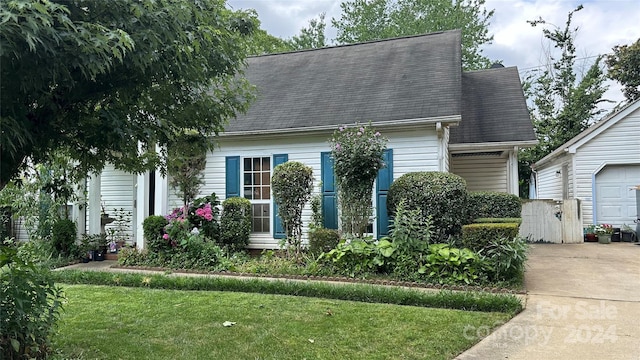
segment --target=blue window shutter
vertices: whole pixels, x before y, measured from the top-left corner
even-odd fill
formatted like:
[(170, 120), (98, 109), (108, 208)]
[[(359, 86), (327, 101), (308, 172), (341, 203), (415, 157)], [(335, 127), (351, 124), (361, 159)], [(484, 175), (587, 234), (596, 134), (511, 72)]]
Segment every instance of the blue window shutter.
[[(274, 199), (273, 204), (273, 237), (276, 239), (282, 239), (286, 237), (286, 232), (279, 216), (278, 215), (278, 207)], [(288, 154), (273, 154), (273, 170), (276, 166), (288, 161)]]
[(225, 198), (238, 197), (240, 196), (240, 156), (229, 156), (225, 158), (226, 173), (225, 174)]
[(380, 238), (388, 235), (389, 231), (389, 219), (387, 211), (387, 195), (392, 182), (393, 182), (393, 154), (392, 149), (386, 149), (383, 154), (385, 166), (384, 168), (380, 169), (377, 179), (376, 191), (377, 203), (376, 211), (377, 219), (377, 236)]
[(330, 152), (321, 152), (321, 168), (322, 190), (322, 216), (323, 214), (324, 227), (328, 229), (338, 229), (338, 216), (336, 192), (336, 184), (332, 158)]

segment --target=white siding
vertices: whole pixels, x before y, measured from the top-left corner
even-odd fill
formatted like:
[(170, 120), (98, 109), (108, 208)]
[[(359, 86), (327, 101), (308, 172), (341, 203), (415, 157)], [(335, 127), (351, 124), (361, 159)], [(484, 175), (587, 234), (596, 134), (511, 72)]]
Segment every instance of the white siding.
[(562, 164), (559, 163), (554, 165), (540, 169), (537, 173), (537, 183), (538, 199), (547, 199), (562, 200), (562, 177), (560, 173), (557, 172), (562, 170)]
[(489, 155), (466, 155), (464, 156), (456, 156), (451, 159), (451, 172), (462, 177), (467, 181), (467, 191), (486, 191), (509, 192), (507, 177), (507, 162), (508, 158), (497, 155), (487, 156)]
[[(330, 151), (329, 143), (330, 133), (315, 135), (302, 135), (296, 134), (288, 136), (268, 137), (253, 136), (245, 138), (233, 137), (219, 139), (219, 147), (208, 155), (204, 174), (205, 183), (200, 190), (200, 196), (205, 196), (214, 192), (222, 202), (225, 196), (225, 157), (230, 156), (250, 157), (255, 156), (271, 156), (275, 154), (288, 154), (288, 161), (300, 161), (313, 169), (315, 178), (314, 185), (316, 193), (320, 184), (321, 168), (320, 152)], [(400, 131), (392, 131), (381, 129), (380, 132), (389, 139), (388, 148), (393, 149), (393, 161), (394, 179), (408, 172), (419, 171), (438, 171), (438, 141), (434, 127), (427, 129)], [(278, 240), (269, 235), (252, 235), (249, 248), (278, 248)], [(169, 208), (182, 205), (179, 197), (170, 189)], [(306, 224), (310, 222), (311, 211), (308, 205), (303, 212), (304, 235), (307, 231)]]
[[(134, 226), (133, 222), (134, 212), (135, 186), (136, 176), (132, 174), (117, 170), (113, 166), (109, 164), (104, 169), (101, 176), (101, 201), (105, 210), (110, 216), (114, 216), (114, 209), (124, 209), (125, 212), (130, 212), (132, 221), (127, 232), (132, 242), (135, 242), (134, 235)], [(106, 229), (113, 228), (113, 223), (106, 226)]]
[(640, 126), (640, 109), (637, 109), (577, 149), (574, 159), (575, 163), (575, 178), (573, 178), (575, 191), (575, 197), (583, 200), (584, 224), (593, 223), (593, 201), (592, 197), (593, 181), (596, 172), (601, 170), (605, 165), (628, 164), (640, 164), (640, 137), (638, 133)]

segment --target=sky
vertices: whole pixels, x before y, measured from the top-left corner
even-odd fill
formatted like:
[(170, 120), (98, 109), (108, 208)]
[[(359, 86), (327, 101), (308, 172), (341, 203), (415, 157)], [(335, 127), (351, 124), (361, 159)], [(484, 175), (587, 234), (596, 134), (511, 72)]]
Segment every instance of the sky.
[[(525, 21), (541, 17), (546, 21), (559, 27), (564, 27), (568, 13), (582, 3), (585, 7), (573, 16), (573, 25), (579, 28), (575, 42), (578, 61), (579, 68), (586, 68), (597, 55), (610, 53), (613, 46), (633, 43), (640, 38), (640, 0), (587, 0), (583, 1), (563, 0), (486, 0), (486, 8), (495, 10), (494, 16), (490, 20), (489, 33), (494, 35), (493, 43), (483, 46), (483, 54), (493, 60), (501, 60), (505, 66), (517, 66), (522, 79), (529, 72), (545, 64), (545, 43), (540, 26), (534, 28)], [(331, 18), (339, 18), (341, 0), (228, 0), (227, 3), (234, 9), (255, 9), (264, 29), (270, 34), (283, 38), (289, 38), (299, 33), (300, 29), (308, 25), (308, 21), (322, 12), (326, 12), (327, 37), (331, 42), (336, 36), (336, 31), (331, 25)], [(604, 96), (616, 103), (624, 100), (619, 84), (609, 81), (610, 90)], [(603, 104), (604, 109), (611, 109), (616, 104)]]

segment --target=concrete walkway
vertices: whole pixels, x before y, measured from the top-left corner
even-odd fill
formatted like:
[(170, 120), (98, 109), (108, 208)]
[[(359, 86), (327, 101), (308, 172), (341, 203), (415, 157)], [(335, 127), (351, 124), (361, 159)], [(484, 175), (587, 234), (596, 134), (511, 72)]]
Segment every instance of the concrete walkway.
[[(577, 359), (584, 360), (597, 359), (640, 360), (640, 247), (634, 243), (613, 243), (609, 244), (586, 243), (582, 244), (534, 244), (529, 255), (528, 267), (525, 276), (525, 284), (528, 291), (526, 309), (508, 323), (504, 325), (457, 358), (462, 360), (475, 359)], [(465, 334), (484, 336), (483, 329), (465, 329)]]

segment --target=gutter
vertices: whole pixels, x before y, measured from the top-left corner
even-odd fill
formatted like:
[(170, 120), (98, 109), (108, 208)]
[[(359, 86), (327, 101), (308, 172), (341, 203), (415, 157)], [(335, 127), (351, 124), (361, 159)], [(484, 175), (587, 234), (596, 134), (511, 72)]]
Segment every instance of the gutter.
[[(371, 126), (379, 128), (398, 127), (415, 127), (423, 125), (434, 124), (440, 123), (444, 125), (455, 126), (461, 121), (461, 115), (451, 115), (450, 116), (423, 118), (406, 119), (385, 121), (371, 122)], [(333, 125), (327, 125), (307, 127), (303, 127), (279, 129), (272, 129), (245, 131), (241, 131), (223, 132), (218, 135), (221, 137), (229, 137), (255, 135), (281, 135), (299, 133), (320, 132), (335, 131), (341, 124), (335, 124)], [(343, 124), (349, 126), (357, 124), (355, 123), (351, 123), (349, 124)]]
[(452, 154), (457, 152), (459, 153), (471, 151), (476, 152), (482, 152), (504, 150), (509, 150), (515, 146), (519, 148), (525, 148), (534, 146), (539, 142), (536, 140), (529, 140), (525, 141), (516, 141), (498, 142), (476, 143), (449, 144), (449, 149)]

